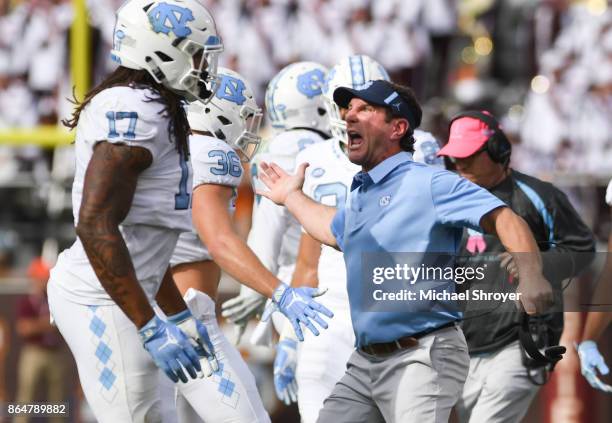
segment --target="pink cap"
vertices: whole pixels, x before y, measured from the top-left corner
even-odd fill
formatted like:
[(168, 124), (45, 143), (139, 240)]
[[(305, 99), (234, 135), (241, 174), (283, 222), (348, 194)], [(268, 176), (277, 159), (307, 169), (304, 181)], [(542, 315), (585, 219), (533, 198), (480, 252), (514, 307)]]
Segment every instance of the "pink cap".
[(451, 126), (448, 143), (438, 151), (437, 156), (448, 156), (461, 159), (466, 158), (472, 155), (482, 148), (482, 147), (495, 132), (489, 128), (486, 123), (478, 119), (470, 117), (463, 117), (454, 121)]

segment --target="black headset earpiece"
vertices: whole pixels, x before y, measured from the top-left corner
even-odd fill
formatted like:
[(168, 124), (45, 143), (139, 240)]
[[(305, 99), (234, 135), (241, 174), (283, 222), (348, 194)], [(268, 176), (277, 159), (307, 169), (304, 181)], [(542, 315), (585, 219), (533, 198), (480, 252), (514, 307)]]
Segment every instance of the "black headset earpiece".
[(466, 117), (470, 117), (484, 122), (493, 133), (486, 142), (486, 148), (490, 158), (495, 162), (506, 165), (509, 161), (512, 149), (511, 144), (502, 130), (497, 120), (492, 116), (479, 111), (466, 111), (458, 114), (451, 119), (449, 126), (449, 130), (453, 122), (458, 119)]

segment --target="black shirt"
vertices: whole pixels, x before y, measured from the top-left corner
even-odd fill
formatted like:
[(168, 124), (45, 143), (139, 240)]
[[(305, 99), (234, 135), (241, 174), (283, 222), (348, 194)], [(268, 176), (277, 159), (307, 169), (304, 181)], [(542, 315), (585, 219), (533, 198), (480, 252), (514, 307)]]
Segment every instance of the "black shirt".
[[(542, 253), (544, 275), (553, 285), (553, 289), (560, 294), (561, 280), (574, 276), (589, 264), (594, 257), (595, 245), (593, 235), (569, 202), (565, 194), (551, 184), (512, 170), (510, 175), (498, 185), (489, 191), (505, 203), (527, 222)], [(470, 301), (465, 304), (463, 328), (468, 344), (470, 354), (477, 354), (494, 352), (518, 339), (518, 323), (520, 315), (513, 301), (480, 301), (474, 302)], [(517, 288), (506, 271), (499, 268), (499, 262), (496, 257), (505, 250), (498, 238), (487, 234), (475, 234), (465, 229), (461, 244), (460, 255), (470, 258), (466, 265), (473, 267), (488, 265), (484, 280), (471, 282), (469, 286), (462, 285), (459, 289), (482, 290), (488, 292), (512, 292)], [(556, 324), (563, 325), (562, 313), (558, 313)], [(474, 235), (482, 239), (469, 241)], [(474, 245), (480, 247), (475, 251)]]

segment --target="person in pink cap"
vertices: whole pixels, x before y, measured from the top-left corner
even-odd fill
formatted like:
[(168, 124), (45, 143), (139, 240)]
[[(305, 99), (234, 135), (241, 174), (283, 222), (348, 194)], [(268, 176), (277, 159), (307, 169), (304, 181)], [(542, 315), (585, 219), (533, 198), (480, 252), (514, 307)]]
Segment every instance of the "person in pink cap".
[[(481, 301), (466, 301), (462, 327), (467, 341), (470, 358), (469, 374), (456, 408), (461, 422), (519, 422), (525, 414), (540, 385), (546, 382), (548, 373), (563, 355), (557, 353), (564, 349), (558, 345), (563, 326), (562, 303), (558, 301), (552, 313), (533, 318), (518, 310), (512, 302), (488, 301), (484, 307)], [(563, 279), (573, 277), (591, 262), (594, 251), (594, 240), (592, 234), (562, 192), (551, 184), (513, 170), (510, 165), (512, 147), (496, 119), (488, 112), (469, 111), (459, 114), (451, 120), (448, 143), (438, 152), (438, 156), (447, 156), (454, 164), (459, 174), (493, 194), (525, 220), (532, 232), (542, 254), (543, 274), (557, 292)], [(518, 284), (518, 272), (512, 258), (495, 235), (464, 229), (459, 256), (469, 257), (467, 265), (471, 267), (488, 266), (484, 280), (476, 280), (463, 289), (490, 292), (514, 292)], [(548, 338), (540, 345), (528, 341), (533, 338), (529, 329), (530, 324), (537, 325), (541, 339)], [(548, 350), (557, 354), (548, 356), (537, 352)], [(499, 267), (494, 269), (492, 260), (499, 261)]]
[[(510, 171), (509, 165), (511, 150), (511, 145), (501, 130), (496, 120), (489, 112), (482, 112), (468, 112), (460, 114), (452, 120), (449, 135), (448, 143), (438, 152), (438, 156), (448, 156), (455, 165), (457, 171), (464, 177), (486, 189), (496, 185), (509, 175)], [(490, 119), (494, 129), (485, 122), (485, 118)], [(495, 137), (495, 141), (491, 143), (487, 142)]]

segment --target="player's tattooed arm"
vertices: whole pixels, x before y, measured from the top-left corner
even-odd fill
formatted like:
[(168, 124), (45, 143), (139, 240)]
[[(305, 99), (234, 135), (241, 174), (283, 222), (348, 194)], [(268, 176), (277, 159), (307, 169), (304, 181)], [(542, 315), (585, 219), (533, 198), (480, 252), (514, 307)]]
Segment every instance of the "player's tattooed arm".
[(173, 278), (172, 273), (170, 268), (168, 268), (165, 274), (157, 294), (156, 297), (156, 302), (165, 314), (169, 316), (179, 313), (185, 310), (187, 306)]
[(101, 284), (115, 302), (135, 325), (140, 328), (153, 317), (154, 313), (141, 286), (138, 282), (128, 249), (119, 230), (119, 225), (125, 218), (130, 210), (139, 174), (152, 164), (152, 154), (145, 148), (100, 142), (95, 147), (85, 175), (82, 200), (78, 224), (76, 230), (91, 264)]

